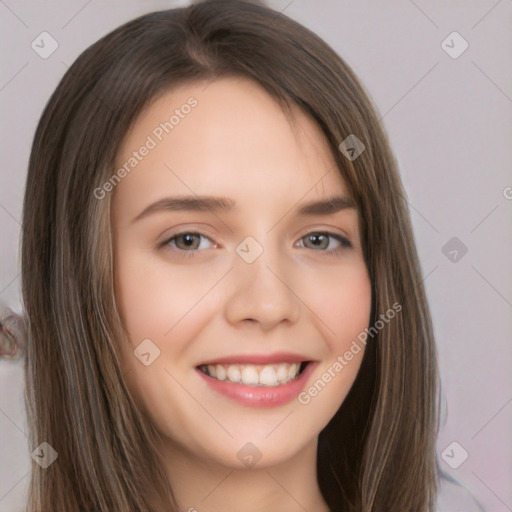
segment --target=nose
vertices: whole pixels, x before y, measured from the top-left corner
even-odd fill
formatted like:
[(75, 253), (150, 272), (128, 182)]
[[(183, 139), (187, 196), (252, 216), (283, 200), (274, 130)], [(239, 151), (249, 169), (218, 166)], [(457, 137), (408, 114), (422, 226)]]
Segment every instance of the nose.
[(270, 251), (265, 250), (253, 263), (247, 263), (237, 255), (234, 269), (230, 274), (230, 290), (225, 306), (225, 312), (228, 322), (234, 325), (242, 323), (258, 323), (261, 329), (267, 331), (282, 323), (291, 325), (299, 319), (301, 302), (294, 289), (293, 270), (288, 267), (287, 271), (284, 270), (285, 263), (280, 255), (271, 256)]

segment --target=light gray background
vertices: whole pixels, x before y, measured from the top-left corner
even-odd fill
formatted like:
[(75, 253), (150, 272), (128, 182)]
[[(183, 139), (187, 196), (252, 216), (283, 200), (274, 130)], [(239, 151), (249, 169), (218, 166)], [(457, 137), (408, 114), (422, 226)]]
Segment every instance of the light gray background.
[[(379, 4), (366, 1), (269, 0), (269, 5), (306, 25), (330, 43), (358, 74), (378, 107), (397, 157), (408, 198), (438, 342), (443, 390), (443, 424), (437, 447), (442, 468), (459, 480), (490, 512), (512, 511), (512, 371), (512, 228), (512, 133), (512, 0), (456, 1), (397, 0)], [(42, 110), (65, 70), (86, 47), (122, 23), (146, 12), (188, 4), (161, 0), (114, 0), (30, 1), (0, 0), (1, 53), (0, 102), (2, 113), (0, 212), (0, 304), (20, 312), (19, 239), (23, 191), (32, 137)], [(0, 366), (0, 512), (21, 511), (27, 486), (30, 457), (24, 429), (22, 362), (1, 361)], [(49, 32), (60, 46), (48, 59), (42, 59), (30, 46), (43, 30)], [(444, 51), (441, 42), (455, 30), (469, 43), (469, 48), (455, 60)], [(470, 454), (465, 462), (454, 470), (440, 456), (454, 440)], [(454, 235), (468, 247), (468, 253), (454, 263), (441, 250)], [(461, 456), (461, 447), (449, 452), (452, 461)]]

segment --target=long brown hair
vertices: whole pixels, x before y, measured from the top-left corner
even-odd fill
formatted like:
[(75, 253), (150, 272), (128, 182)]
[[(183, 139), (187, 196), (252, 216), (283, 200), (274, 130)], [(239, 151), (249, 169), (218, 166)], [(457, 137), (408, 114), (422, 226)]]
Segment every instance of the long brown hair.
[[(357, 205), (361, 221), (361, 240), (372, 287), (371, 327), (395, 303), (403, 308), (395, 318), (369, 337), (362, 365), (348, 397), (319, 437), (317, 466), (320, 489), (333, 512), (433, 511), (436, 497), (435, 441), (437, 432), (438, 382), (436, 353), (431, 322), (406, 201), (397, 166), (371, 100), (349, 66), (317, 36), (294, 21), (262, 5), (232, 0), (216, 0), (149, 14), (122, 25), (84, 51), (66, 73), (45, 108), (33, 141), (24, 203), (22, 238), (22, 294), (29, 325), (25, 367), (26, 399), (32, 449), (47, 441), (59, 455), (56, 461), (45, 469), (33, 462), (27, 511), (101, 511), (146, 512), (177, 510), (168, 481), (157, 455), (158, 435), (131, 397), (123, 378), (119, 347), (126, 339), (114, 296), (112, 256), (111, 193), (99, 201), (93, 192), (112, 176), (117, 152), (127, 132), (144, 108), (160, 95), (185, 82), (239, 74), (257, 82), (284, 107), (297, 104), (319, 124), (331, 146), (340, 173)], [(352, 161), (337, 148), (352, 133), (366, 145), (362, 154)]]

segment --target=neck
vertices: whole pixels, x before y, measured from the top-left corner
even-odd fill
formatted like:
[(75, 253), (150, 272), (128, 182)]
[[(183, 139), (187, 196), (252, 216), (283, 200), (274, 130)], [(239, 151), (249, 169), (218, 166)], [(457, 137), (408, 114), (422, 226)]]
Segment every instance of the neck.
[(195, 455), (176, 446), (166, 447), (164, 462), (173, 493), (181, 511), (192, 512), (214, 511), (223, 512), (274, 512), (304, 512), (305, 510), (317, 512), (330, 512), (319, 489), (316, 472), (317, 439), (315, 439), (291, 458), (274, 465), (257, 464), (251, 468), (230, 467), (211, 460), (200, 459)]

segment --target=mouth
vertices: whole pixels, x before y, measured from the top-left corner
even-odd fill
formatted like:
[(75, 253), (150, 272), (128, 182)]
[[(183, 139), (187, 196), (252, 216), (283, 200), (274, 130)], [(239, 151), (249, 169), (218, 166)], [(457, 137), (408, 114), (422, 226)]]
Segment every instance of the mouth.
[(237, 384), (259, 387), (278, 387), (288, 383), (296, 379), (301, 375), (311, 361), (303, 361), (301, 362), (283, 362), (279, 363), (262, 365), (254, 364), (204, 364), (196, 367), (202, 372), (209, 377), (218, 381), (224, 381)]

